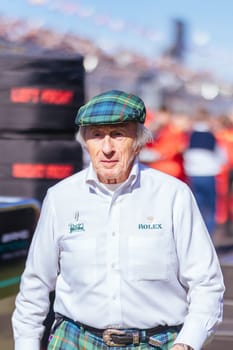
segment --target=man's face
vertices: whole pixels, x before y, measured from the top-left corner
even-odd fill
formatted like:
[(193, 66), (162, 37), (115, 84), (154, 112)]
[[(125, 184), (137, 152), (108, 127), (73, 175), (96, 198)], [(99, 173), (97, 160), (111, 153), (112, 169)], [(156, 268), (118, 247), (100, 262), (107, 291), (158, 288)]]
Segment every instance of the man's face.
[(85, 132), (85, 138), (87, 150), (100, 182), (107, 183), (117, 183), (125, 181), (129, 174), (138, 151), (135, 146), (136, 132), (136, 123), (132, 122), (122, 124), (106, 125), (99, 125), (87, 126)]

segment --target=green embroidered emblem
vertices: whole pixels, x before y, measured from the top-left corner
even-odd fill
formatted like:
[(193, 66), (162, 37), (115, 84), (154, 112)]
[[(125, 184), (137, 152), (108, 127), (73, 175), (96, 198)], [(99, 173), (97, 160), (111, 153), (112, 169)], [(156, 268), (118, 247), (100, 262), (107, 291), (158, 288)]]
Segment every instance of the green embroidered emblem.
[(152, 224), (138, 224), (138, 229), (141, 230), (161, 230), (163, 228), (161, 223), (154, 223)]
[(78, 223), (76, 224), (69, 224), (70, 231), (68, 232), (72, 233), (75, 232), (85, 231), (84, 224), (82, 223)]

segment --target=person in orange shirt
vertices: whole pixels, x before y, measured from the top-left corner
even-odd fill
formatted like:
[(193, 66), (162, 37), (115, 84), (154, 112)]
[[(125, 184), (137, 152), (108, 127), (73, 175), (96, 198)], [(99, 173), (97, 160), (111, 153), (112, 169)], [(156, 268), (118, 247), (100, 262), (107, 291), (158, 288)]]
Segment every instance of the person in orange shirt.
[(218, 224), (226, 224), (230, 221), (233, 221), (233, 214), (232, 210), (233, 194), (232, 186), (233, 170), (233, 123), (227, 115), (223, 115), (218, 118), (217, 127), (215, 131), (215, 135), (218, 143), (225, 151), (227, 155), (227, 161), (222, 167), (221, 172), (217, 175), (216, 180), (217, 193), (216, 214), (216, 220)]
[(151, 167), (171, 175), (183, 181), (186, 181), (186, 177), (183, 164), (183, 152), (187, 146), (188, 138), (186, 131), (185, 132), (187, 119), (185, 115), (179, 114), (173, 114), (165, 107), (161, 107), (152, 120), (151, 115), (147, 126), (152, 130), (154, 137), (151, 143), (148, 143), (141, 152), (140, 157), (141, 161)]

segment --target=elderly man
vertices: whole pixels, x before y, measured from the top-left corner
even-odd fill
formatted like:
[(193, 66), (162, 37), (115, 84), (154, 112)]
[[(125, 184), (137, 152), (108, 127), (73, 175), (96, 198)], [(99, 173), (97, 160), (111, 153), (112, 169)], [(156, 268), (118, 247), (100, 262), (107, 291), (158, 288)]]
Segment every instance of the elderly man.
[(150, 137), (150, 133), (144, 126), (146, 111), (143, 101), (137, 96), (120, 91), (108, 91), (93, 98), (78, 111), (76, 122), (79, 127), (79, 138), (88, 152), (91, 160), (88, 168), (62, 181), (48, 190), (30, 249), (25, 270), (22, 276), (20, 291), (16, 300), (16, 308), (13, 315), (13, 325), (15, 341), (15, 350), (39, 350), (41, 337), (44, 331), (43, 322), (49, 307), (49, 292), (55, 290), (54, 308), (56, 319), (51, 332), (48, 348), (63, 350), (137, 349), (170, 349), (174, 350), (191, 349), (200, 350), (204, 342), (213, 334), (222, 318), (223, 280), (218, 260), (208, 233), (193, 196), (186, 184), (166, 174), (139, 164), (137, 155)]

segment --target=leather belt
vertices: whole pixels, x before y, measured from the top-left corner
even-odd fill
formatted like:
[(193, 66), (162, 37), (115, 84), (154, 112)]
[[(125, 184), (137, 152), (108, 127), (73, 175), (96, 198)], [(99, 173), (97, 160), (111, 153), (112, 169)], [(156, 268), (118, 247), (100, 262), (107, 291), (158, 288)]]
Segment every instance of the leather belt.
[[(76, 325), (80, 328), (93, 334), (98, 337), (103, 339), (106, 345), (111, 346), (124, 346), (132, 344), (137, 346), (141, 342), (148, 342), (150, 337), (157, 334), (161, 333), (165, 333), (169, 331), (179, 332), (182, 326), (182, 325), (173, 326), (163, 325), (147, 329), (126, 329), (114, 328), (100, 329), (89, 326), (60, 315), (57, 318), (71, 322)], [(153, 339), (152, 341), (153, 343), (158, 342)], [(162, 345), (160, 344), (153, 344), (156, 345)]]

